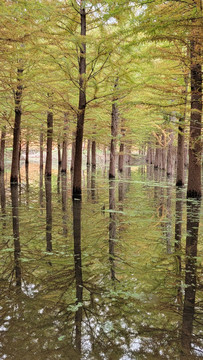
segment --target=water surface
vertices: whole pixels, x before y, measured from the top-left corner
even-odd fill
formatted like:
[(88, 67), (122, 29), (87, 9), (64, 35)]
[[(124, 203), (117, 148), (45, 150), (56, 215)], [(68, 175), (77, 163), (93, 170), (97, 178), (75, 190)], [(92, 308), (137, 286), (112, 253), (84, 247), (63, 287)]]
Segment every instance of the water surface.
[(108, 171), (103, 169), (93, 173), (89, 170), (83, 172), (83, 201), (71, 201), (71, 175), (59, 177), (55, 173), (50, 181), (40, 183), (37, 166), (33, 163), (34, 171), (30, 165), (29, 183), (25, 173), (22, 173), (22, 186), (10, 188), (7, 174), (1, 178), (0, 267), (0, 283), (1, 289), (0, 300), (0, 359), (76, 359), (87, 360), (99, 359), (118, 360), (141, 359), (197, 359), (203, 357), (202, 288), (203, 228), (201, 203), (197, 201), (185, 201), (186, 189), (176, 190), (173, 179), (167, 179), (164, 173), (144, 165), (134, 166), (122, 176), (114, 181), (108, 181)]

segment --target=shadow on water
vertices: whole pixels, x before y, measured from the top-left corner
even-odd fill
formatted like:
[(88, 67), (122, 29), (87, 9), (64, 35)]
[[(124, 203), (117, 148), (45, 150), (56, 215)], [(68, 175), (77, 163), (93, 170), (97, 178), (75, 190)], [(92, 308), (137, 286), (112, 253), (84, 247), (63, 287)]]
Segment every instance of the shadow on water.
[(20, 258), (21, 254), (20, 235), (19, 230), (19, 217), (18, 202), (19, 192), (18, 185), (12, 185), (11, 188), (12, 211), (13, 227), (14, 250), (14, 268), (16, 281), (16, 285), (20, 290), (21, 286), (21, 262)]
[(109, 257), (111, 273), (111, 278), (113, 281), (116, 280), (115, 269), (115, 251), (116, 231), (116, 210), (115, 189), (115, 185), (116, 185), (114, 180), (110, 180), (109, 183), (109, 211), (110, 209), (109, 216)]
[(200, 210), (201, 202), (198, 200), (193, 200), (191, 201), (187, 201), (187, 226), (186, 249), (185, 276), (185, 289), (183, 310), (182, 327), (181, 342), (182, 348), (181, 359), (190, 359), (193, 354), (194, 357), (192, 346), (194, 334), (193, 327), (195, 322), (202, 321), (202, 319), (198, 319), (200, 315), (196, 314), (196, 318), (195, 315), (196, 300), (197, 278), (197, 253), (198, 235), (200, 215)]
[[(0, 350), (0, 359), (66, 359), (70, 360), (103, 359), (121, 360), (142, 359), (170, 359), (193, 360), (202, 356), (201, 289), (200, 267), (202, 246), (200, 240), (197, 253), (197, 244), (200, 204), (196, 202), (188, 202), (187, 219), (186, 262), (184, 262), (186, 215), (184, 189), (175, 191), (171, 184), (165, 181), (161, 173), (156, 179), (158, 172), (150, 172), (140, 171), (138, 167), (133, 168), (130, 179), (123, 175), (116, 180), (103, 179), (97, 169), (95, 194), (96, 202), (92, 196), (91, 172), (85, 180), (89, 185), (89, 197), (84, 196), (82, 201), (71, 201), (70, 188), (66, 175), (61, 177), (60, 197), (57, 193), (57, 185), (51, 190), (51, 178), (47, 179), (45, 184), (46, 212), (42, 213), (38, 200), (39, 190), (30, 184), (30, 198), (29, 209), (26, 205), (26, 193), (22, 190), (20, 210), (19, 203), (18, 187), (12, 189), (12, 204), (9, 197), (6, 203), (6, 227), (3, 233), (0, 253), (1, 281), (0, 331), (2, 346)], [(168, 248), (166, 243), (168, 222), (169, 223)], [(24, 312), (19, 313), (19, 298)], [(11, 271), (14, 279), (13, 291), (12, 286)], [(54, 245), (54, 252), (52, 252), (52, 240)], [(1, 212), (3, 215), (3, 207), (1, 202)], [(166, 202), (171, 196), (171, 203)], [(61, 232), (61, 218), (63, 229)], [(19, 221), (21, 230), (19, 235)], [(46, 250), (44, 243), (46, 237)]]
[(79, 201), (75, 200), (74, 202), (73, 200), (73, 223), (74, 245), (74, 260), (75, 270), (76, 292), (76, 305), (77, 309), (75, 313), (75, 329), (76, 333), (75, 340), (76, 348), (79, 354), (81, 354), (81, 333), (83, 304), (83, 284), (82, 271), (81, 248), (81, 201)]
[(176, 198), (175, 219), (175, 241), (174, 245), (175, 265), (175, 269), (177, 276), (176, 286), (177, 288), (177, 302), (179, 306), (182, 306), (182, 297), (181, 280), (182, 282), (181, 273), (182, 268), (181, 259), (181, 251), (182, 245), (181, 247), (182, 233), (183, 213), (183, 200), (184, 192), (183, 188), (177, 188), (176, 191)]
[(67, 175), (66, 173), (62, 173), (61, 176), (61, 186), (62, 204), (62, 212), (63, 230), (63, 236), (66, 237), (67, 237), (68, 231), (67, 222), (68, 224), (67, 206)]
[[(52, 252), (52, 196), (51, 181), (51, 177), (45, 177), (45, 185), (46, 203), (46, 251), (48, 252)], [(50, 264), (51, 266), (51, 263)]]

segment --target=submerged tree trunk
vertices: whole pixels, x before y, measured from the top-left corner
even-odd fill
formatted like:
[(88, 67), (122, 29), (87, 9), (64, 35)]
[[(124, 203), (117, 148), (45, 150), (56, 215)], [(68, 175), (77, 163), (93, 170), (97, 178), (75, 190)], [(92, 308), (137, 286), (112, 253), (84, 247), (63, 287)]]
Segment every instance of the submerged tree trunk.
[(18, 69), (17, 72), (17, 83), (18, 81), (17, 89), (15, 93), (15, 116), (13, 134), (13, 147), (12, 158), (11, 173), (10, 182), (13, 183), (18, 183), (19, 162), (19, 149), (20, 137), (21, 121), (22, 109), (21, 111), (22, 92), (23, 88), (22, 85), (22, 81), (23, 69)]
[(61, 172), (66, 173), (67, 171), (67, 137), (68, 125), (68, 121), (67, 114), (64, 114), (64, 129), (63, 136), (62, 153), (62, 159), (61, 168)]
[(53, 128), (53, 114), (50, 110), (47, 115), (47, 148), (46, 157), (45, 174), (47, 176), (51, 176), (52, 170), (52, 146)]
[(6, 126), (3, 126), (1, 134), (1, 141), (0, 156), (0, 172), (4, 172), (4, 161), (5, 145), (6, 130)]
[[(110, 160), (109, 175), (109, 179), (113, 179), (115, 178), (116, 168), (116, 141), (118, 125), (118, 110), (116, 101), (118, 100), (114, 96), (112, 104), (111, 123), (111, 136), (110, 155)], [(118, 83), (118, 78), (117, 78), (114, 85), (114, 89), (116, 90)]]
[(91, 162), (92, 170), (95, 170), (96, 168), (96, 141), (93, 140), (92, 143), (92, 152), (91, 150), (92, 155)]
[(190, 127), (189, 150), (189, 159), (188, 178), (187, 197), (197, 198), (201, 198), (201, 127), (202, 105), (202, 72), (200, 59), (201, 51), (201, 47), (200, 40), (198, 36), (198, 30), (194, 30), (193, 37), (190, 44), (191, 70), (191, 110)]
[(81, 170), (82, 172), (82, 149), (83, 133), (85, 113), (86, 103), (86, 87), (85, 83), (86, 65), (86, 44), (83, 40), (86, 36), (86, 19), (85, 2), (81, 0), (80, 13), (80, 18), (81, 38), (79, 64), (79, 77), (80, 75), (79, 84), (79, 104), (77, 116), (77, 124), (76, 135), (75, 152), (74, 169), (73, 184), (72, 197), (75, 198), (81, 199), (82, 193), (81, 189), (82, 185)]

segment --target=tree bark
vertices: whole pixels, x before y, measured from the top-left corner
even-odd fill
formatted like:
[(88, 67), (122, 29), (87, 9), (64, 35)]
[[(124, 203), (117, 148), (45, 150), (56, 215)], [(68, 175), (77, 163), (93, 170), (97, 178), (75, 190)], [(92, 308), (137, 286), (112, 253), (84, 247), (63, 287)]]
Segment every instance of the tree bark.
[(43, 133), (41, 129), (40, 136), (40, 173), (43, 173)]
[(70, 169), (72, 173), (74, 169), (75, 152), (75, 133), (74, 131), (72, 135), (73, 139), (72, 143), (71, 158), (71, 167)]
[(174, 137), (173, 130), (170, 129), (169, 132), (169, 139), (167, 155), (167, 176), (171, 176), (173, 173), (173, 143)]
[[(188, 178), (187, 197), (197, 198), (201, 198), (201, 124), (202, 102), (202, 79), (201, 64), (197, 61), (201, 59), (200, 58), (199, 50), (200, 44), (198, 44), (198, 41), (195, 36), (191, 41), (190, 55), (191, 57), (191, 109), (190, 128), (189, 151), (189, 159)], [(199, 59), (197, 58), (199, 54)]]
[(91, 140), (88, 139), (87, 150), (87, 161), (86, 165), (89, 166), (90, 166), (90, 154), (91, 144)]
[(178, 135), (178, 139), (177, 156), (177, 169), (176, 182), (176, 186), (183, 186), (184, 184), (184, 129), (182, 121), (182, 119), (179, 119)]
[(49, 111), (47, 115), (47, 144), (46, 157), (45, 174), (46, 177), (51, 176), (52, 170), (52, 146), (53, 128), (53, 113)]
[[(79, 103), (77, 117), (76, 141), (75, 144), (75, 154), (74, 167), (73, 184), (72, 197), (74, 198), (81, 199), (82, 195), (82, 191), (81, 187), (82, 179), (81, 175), (82, 169), (82, 147), (83, 135), (84, 123), (86, 104), (86, 86), (85, 82), (86, 66), (86, 46), (85, 41), (82, 40), (80, 47), (79, 68)], [(81, 36), (83, 40), (86, 36), (86, 18), (85, 5), (81, 0), (80, 13), (80, 18)]]
[(125, 149), (123, 141), (122, 141), (125, 135), (124, 120), (123, 118), (121, 121), (121, 139), (119, 151), (119, 155), (118, 168), (119, 172), (122, 173), (124, 168), (124, 149)]
[(18, 84), (17, 85), (17, 89), (15, 93), (15, 116), (13, 134), (13, 147), (12, 158), (11, 173), (10, 182), (13, 183), (17, 184), (18, 182), (19, 162), (19, 149), (20, 137), (21, 121), (22, 109), (21, 111), (22, 93), (23, 88), (22, 85), (22, 81), (23, 69), (18, 69), (17, 72), (17, 80)]
[(62, 159), (61, 168), (61, 172), (66, 173), (67, 171), (67, 137), (68, 125), (68, 121), (67, 114), (64, 114), (64, 133), (63, 137), (62, 152)]
[(92, 143), (92, 155), (91, 162), (92, 170), (95, 170), (96, 168), (96, 141), (93, 140)]
[[(110, 155), (110, 160), (109, 175), (109, 179), (113, 179), (115, 178), (116, 168), (116, 141), (118, 125), (118, 110), (116, 101), (118, 100), (114, 96), (112, 104), (111, 123), (111, 136)], [(117, 78), (114, 85), (114, 89), (116, 90), (118, 84), (118, 80)]]
[(5, 143), (6, 131), (6, 127), (5, 125), (2, 129), (1, 136), (1, 141), (0, 156), (0, 172), (4, 172), (4, 161), (5, 147)]

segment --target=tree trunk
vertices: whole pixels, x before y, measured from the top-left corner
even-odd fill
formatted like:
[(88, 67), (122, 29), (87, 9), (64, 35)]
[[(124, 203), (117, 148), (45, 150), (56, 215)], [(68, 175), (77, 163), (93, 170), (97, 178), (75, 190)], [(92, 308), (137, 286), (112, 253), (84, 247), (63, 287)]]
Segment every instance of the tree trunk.
[(170, 129), (169, 132), (169, 139), (171, 140), (169, 140), (167, 156), (167, 176), (171, 176), (173, 173), (173, 143), (174, 137), (173, 130)]
[(120, 144), (119, 155), (118, 168), (120, 173), (122, 173), (124, 168), (124, 143), (121, 142)]
[(43, 173), (43, 133), (41, 129), (40, 138), (40, 173), (44, 174)]
[(25, 161), (25, 165), (28, 166), (29, 162), (29, 140), (27, 140), (26, 143), (26, 154)]
[(157, 140), (156, 145), (155, 154), (154, 167), (156, 170), (159, 166), (159, 150), (160, 150), (158, 146), (159, 146), (159, 144)]
[(5, 145), (6, 130), (6, 126), (5, 125), (2, 129), (1, 136), (1, 141), (0, 156), (0, 172), (4, 172), (4, 161)]
[(58, 168), (61, 169), (61, 162), (62, 164), (61, 157), (61, 147), (60, 140), (58, 140), (57, 148), (58, 154)]
[(74, 169), (75, 152), (75, 135), (74, 131), (72, 135), (73, 139), (72, 143), (71, 158), (71, 167), (70, 169), (72, 173)]
[[(82, 149), (83, 133), (85, 113), (86, 103), (86, 87), (84, 78), (86, 73), (86, 44), (82, 40), (80, 47), (79, 70), (79, 77), (80, 75), (79, 84), (79, 104), (77, 116), (77, 124), (76, 135), (75, 152), (74, 169), (73, 184), (72, 197), (74, 198), (81, 199), (82, 193), (81, 186), (82, 180), (81, 176), (82, 166)], [(85, 5), (81, 0), (80, 15), (81, 20), (80, 24), (81, 30), (81, 36), (83, 40), (86, 35), (86, 18)]]
[(15, 116), (13, 134), (13, 147), (12, 158), (11, 173), (10, 182), (13, 183), (17, 184), (18, 182), (19, 162), (19, 146), (20, 138), (21, 120), (22, 110), (21, 112), (22, 91), (23, 87), (22, 86), (22, 81), (23, 69), (18, 69), (17, 72), (17, 83), (18, 81), (17, 89), (15, 93)]
[(92, 143), (92, 155), (91, 162), (92, 170), (95, 170), (96, 168), (96, 141), (93, 140)]
[[(109, 179), (113, 179), (115, 178), (116, 168), (116, 142), (118, 123), (118, 111), (117, 104), (116, 102), (117, 98), (113, 98), (112, 106), (111, 121), (111, 136), (110, 155), (110, 162), (109, 175)], [(118, 80), (117, 78), (114, 85), (114, 89), (116, 90), (118, 84)]]
[(201, 131), (202, 97), (202, 72), (200, 59), (201, 57), (201, 44), (199, 34), (198, 24), (194, 24), (198, 27), (194, 31), (193, 29), (192, 39), (190, 43), (191, 72), (191, 110), (190, 127), (189, 150), (189, 159), (188, 178), (187, 197), (197, 198), (201, 198)]
[(121, 122), (121, 139), (119, 151), (119, 155), (118, 168), (119, 172), (122, 173), (124, 168), (124, 145), (123, 141), (122, 141), (125, 135), (124, 120), (122, 117)]
[(49, 111), (47, 115), (47, 145), (46, 160), (45, 171), (45, 175), (46, 177), (51, 176), (52, 170), (52, 146), (53, 128), (53, 113)]
[(177, 169), (176, 182), (176, 186), (183, 186), (184, 184), (184, 129), (182, 121), (182, 119), (179, 119), (178, 135), (178, 139), (177, 156)]
[(67, 114), (64, 114), (64, 133), (63, 137), (62, 152), (62, 157), (61, 172), (66, 173), (67, 171), (67, 137), (68, 125), (68, 121)]
[(91, 144), (91, 140), (88, 139), (87, 150), (87, 161), (86, 165), (89, 166), (90, 166), (90, 156)]

